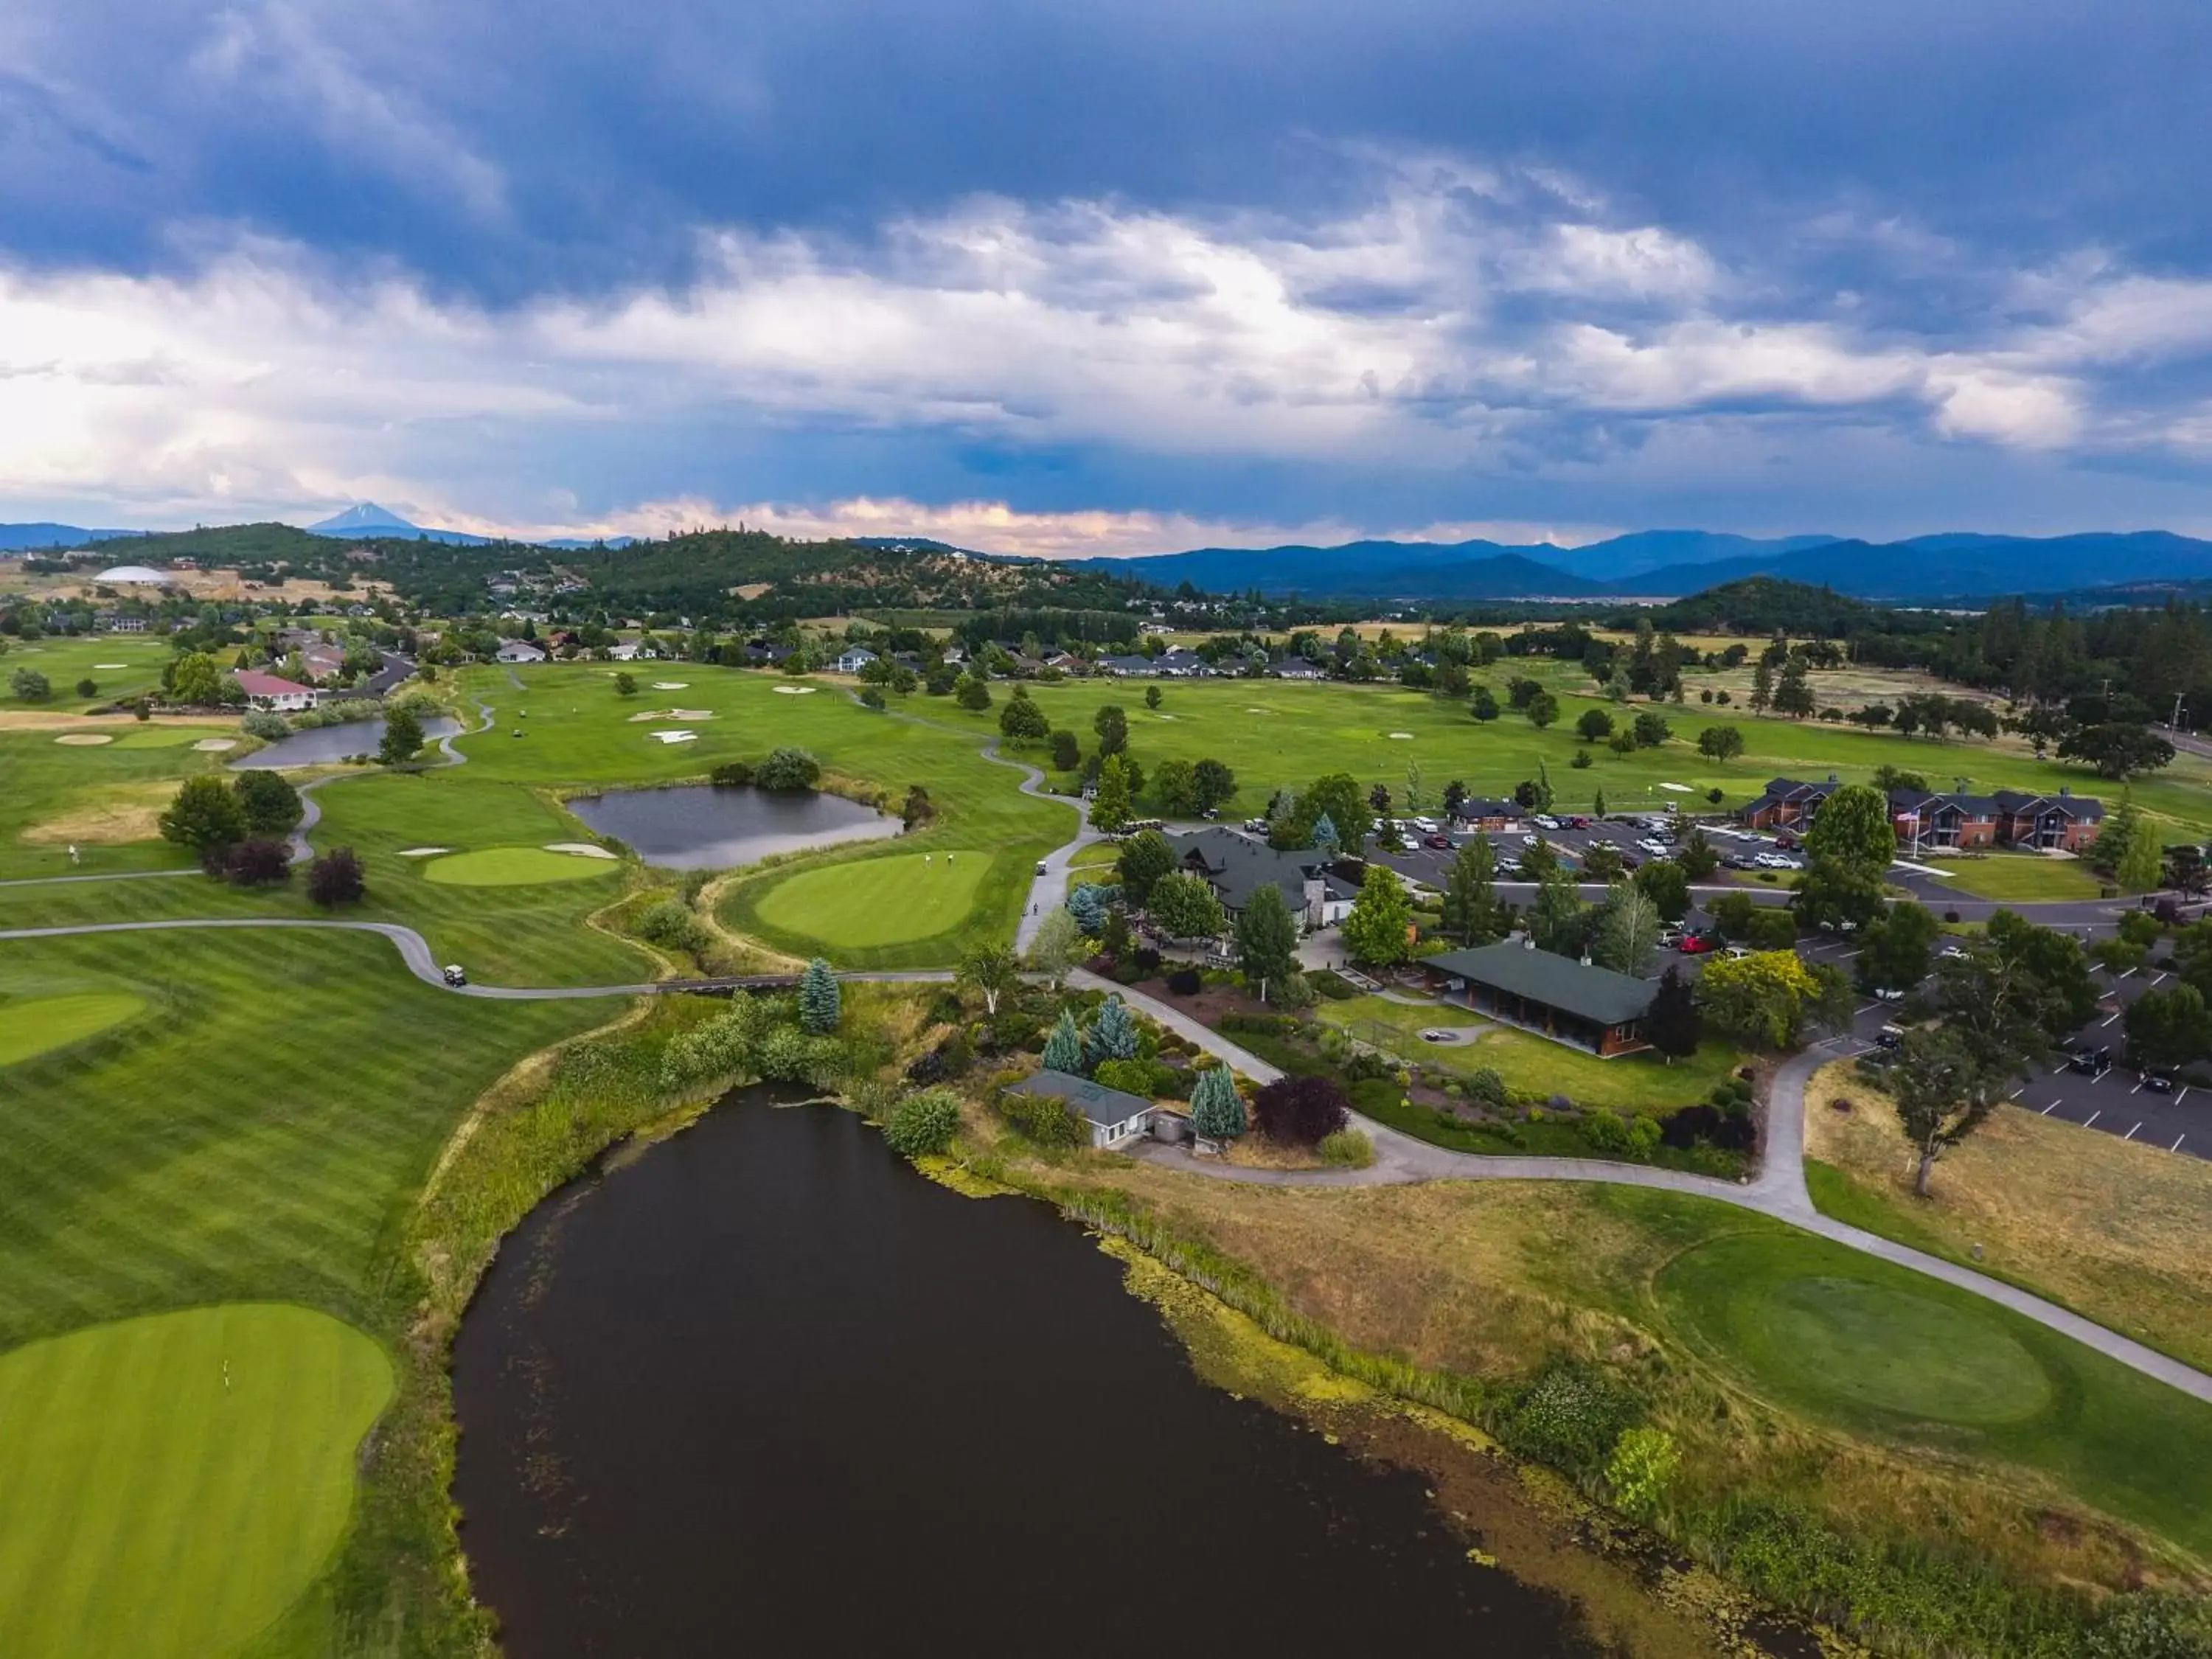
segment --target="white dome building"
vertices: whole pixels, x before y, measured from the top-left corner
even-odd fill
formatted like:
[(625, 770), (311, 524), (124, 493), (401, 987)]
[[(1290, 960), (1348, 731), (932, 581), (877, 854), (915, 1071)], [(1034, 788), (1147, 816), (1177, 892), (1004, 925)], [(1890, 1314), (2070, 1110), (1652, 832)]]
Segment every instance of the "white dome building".
[(94, 579), (97, 583), (115, 586), (168, 586), (173, 584), (173, 578), (171, 574), (137, 565), (124, 565), (102, 571)]

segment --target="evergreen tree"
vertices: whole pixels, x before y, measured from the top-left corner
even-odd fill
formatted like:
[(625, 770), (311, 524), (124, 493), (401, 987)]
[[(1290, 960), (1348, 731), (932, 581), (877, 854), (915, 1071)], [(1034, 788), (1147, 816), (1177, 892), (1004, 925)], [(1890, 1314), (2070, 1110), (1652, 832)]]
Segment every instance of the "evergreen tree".
[(1771, 665), (1763, 658), (1755, 667), (1753, 684), (1749, 696), (1750, 705), (1754, 712), (1763, 712), (1773, 700), (1773, 678)]
[(1443, 905), (1443, 929), (1469, 946), (1492, 942), (1502, 935), (1494, 884), (1495, 858), (1486, 835), (1478, 833), (1459, 851), (1449, 872)]
[(1072, 1011), (1064, 1007), (1047, 1041), (1042, 1057), (1045, 1068), (1078, 1075), (1083, 1071), (1084, 1045)]
[(1099, 774), (1097, 792), (1091, 807), (1090, 820), (1091, 826), (1109, 835), (1125, 827), (1130, 817), (1131, 790), (1127, 766), (1121, 754), (1108, 754)]
[(1193, 1130), (1201, 1138), (1218, 1141), (1231, 1139), (1243, 1133), (1247, 1127), (1246, 1114), (1228, 1066), (1217, 1066), (1198, 1074), (1190, 1100)]
[(819, 1036), (834, 1033), (839, 1024), (842, 1009), (842, 996), (839, 984), (827, 961), (817, 957), (810, 962), (800, 980), (799, 997), (801, 1025), (808, 1033)]
[(1669, 1060), (1694, 1054), (1702, 1038), (1703, 1017), (1697, 1005), (1692, 988), (1681, 974), (1679, 965), (1670, 965), (1662, 975), (1642, 1026), (1644, 1037)]
[(1307, 846), (1333, 858), (1342, 849), (1337, 828), (1329, 814), (1324, 811), (1314, 820)]
[(1091, 1029), (1085, 1053), (1094, 1064), (1103, 1060), (1134, 1059), (1137, 1050), (1137, 1032), (1133, 1017), (1119, 995), (1109, 995), (1101, 1006)]
[(1267, 883), (1256, 889), (1237, 921), (1236, 931), (1239, 965), (1249, 986), (1262, 991), (1270, 988), (1279, 991), (1296, 968), (1297, 934), (1296, 921), (1278, 884)]

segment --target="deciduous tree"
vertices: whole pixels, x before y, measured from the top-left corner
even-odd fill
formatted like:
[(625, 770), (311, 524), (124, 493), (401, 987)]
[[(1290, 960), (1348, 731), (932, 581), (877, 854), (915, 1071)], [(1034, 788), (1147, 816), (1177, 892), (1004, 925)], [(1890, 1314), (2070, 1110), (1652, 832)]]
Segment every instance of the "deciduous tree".
[(1147, 904), (1154, 883), (1177, 868), (1173, 848), (1161, 832), (1147, 830), (1128, 839), (1121, 847), (1116, 862), (1116, 869), (1127, 902), (1141, 909)]
[(204, 859), (241, 841), (248, 831), (245, 811), (229, 782), (222, 777), (204, 775), (186, 778), (169, 807), (161, 814), (157, 823), (163, 840), (190, 848)]
[(423, 747), (425, 738), (421, 721), (411, 707), (402, 704), (394, 707), (386, 716), (384, 732), (379, 744), (379, 760), (386, 766), (399, 766), (412, 761)]
[(1443, 929), (1468, 946), (1490, 943), (1502, 937), (1504, 930), (1495, 890), (1495, 856), (1486, 835), (1478, 832), (1459, 850), (1448, 873), (1443, 903)]
[(1103, 757), (1124, 753), (1127, 745), (1127, 724), (1126, 714), (1119, 705), (1107, 704), (1100, 707), (1094, 714), (1093, 729), (1099, 740), (1098, 752)]
[(972, 948), (961, 957), (957, 972), (957, 983), (977, 993), (985, 1000), (987, 1017), (995, 1021), (1000, 1000), (1018, 984), (1018, 965), (1012, 951), (1002, 945), (985, 942)]
[(1145, 908), (1155, 925), (1171, 939), (1208, 939), (1218, 937), (1227, 924), (1222, 906), (1206, 880), (1196, 875), (1178, 871), (1162, 876), (1153, 885)]
[(1726, 763), (1742, 753), (1744, 742), (1741, 731), (1734, 726), (1714, 726), (1704, 729), (1699, 735), (1697, 745), (1701, 755), (1718, 763)]
[(279, 773), (270, 769), (251, 769), (240, 773), (234, 786), (249, 831), (260, 835), (283, 836), (296, 826), (304, 815), (304, 804), (294, 786)]
[(1370, 965), (1389, 966), (1405, 961), (1410, 953), (1411, 901), (1397, 872), (1387, 865), (1370, 864), (1366, 876), (1341, 928), (1344, 941), (1356, 960)]
[(1784, 1048), (1795, 1045), (1806, 1018), (1808, 1005), (1820, 994), (1820, 985), (1794, 950), (1757, 951), (1740, 958), (1714, 960), (1706, 966), (1699, 981), (1698, 997), (1705, 1016), (1718, 1028), (1740, 1041)]
[(306, 888), (310, 900), (328, 910), (340, 904), (356, 902), (365, 896), (366, 884), (362, 863), (351, 847), (338, 847), (315, 857), (309, 867)]
[(1348, 1103), (1342, 1086), (1332, 1078), (1322, 1076), (1287, 1076), (1257, 1091), (1252, 1102), (1251, 1118), (1255, 1127), (1268, 1139), (1284, 1145), (1311, 1146), (1346, 1127), (1349, 1121)]
[(1297, 967), (1297, 926), (1279, 886), (1270, 882), (1256, 889), (1237, 920), (1236, 933), (1238, 963), (1249, 985), (1261, 991), (1264, 1000), (1270, 991), (1279, 993)]
[(2194, 1063), (2212, 1053), (2212, 1018), (2202, 994), (2194, 985), (2184, 981), (2146, 991), (2125, 1008), (2124, 1026), (2130, 1058), (2139, 1066), (2171, 1070)]
[(1996, 1083), (1973, 1049), (1952, 1026), (1947, 1024), (1908, 1030), (1899, 1041), (1890, 1073), (1901, 1129), (1919, 1155), (1915, 1191), (1923, 1198), (1929, 1197), (1933, 1168), (1942, 1152), (1963, 1139), (1990, 1116), (1997, 1099)]
[(1108, 754), (1102, 767), (1089, 816), (1092, 827), (1109, 834), (1118, 832), (1127, 823), (1130, 815), (1131, 792), (1127, 765), (1121, 753)]

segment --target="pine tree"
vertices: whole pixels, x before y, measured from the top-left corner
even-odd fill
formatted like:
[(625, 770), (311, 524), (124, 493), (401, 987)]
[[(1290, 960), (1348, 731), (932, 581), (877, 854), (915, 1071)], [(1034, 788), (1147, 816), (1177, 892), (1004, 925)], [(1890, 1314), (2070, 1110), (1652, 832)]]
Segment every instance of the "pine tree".
[(827, 961), (817, 957), (810, 962), (801, 978), (799, 995), (800, 1018), (803, 1028), (811, 1034), (825, 1035), (836, 1032), (842, 1012), (841, 988)]
[(1692, 988), (1676, 965), (1670, 965), (1662, 975), (1642, 1024), (1644, 1037), (1670, 1060), (1695, 1053), (1702, 1036), (1703, 1017), (1698, 1007)]
[(1443, 929), (1470, 946), (1492, 942), (1501, 936), (1494, 884), (1494, 857), (1486, 835), (1478, 833), (1460, 850), (1449, 872), (1443, 905)]
[(1087, 1054), (1093, 1063), (1109, 1060), (1127, 1060), (1134, 1058), (1137, 1051), (1137, 1031), (1127, 1007), (1117, 995), (1109, 995), (1102, 1006), (1088, 1035)]
[(1064, 1008), (1048, 1040), (1042, 1053), (1043, 1065), (1049, 1069), (1072, 1074), (1080, 1073), (1083, 1069), (1083, 1042), (1072, 1011)]
[(1333, 857), (1340, 850), (1340, 836), (1330, 815), (1324, 811), (1316, 818), (1310, 834), (1309, 847)]
[(1245, 1111), (1228, 1066), (1218, 1066), (1199, 1073), (1191, 1097), (1191, 1123), (1197, 1136), (1216, 1141), (1231, 1139), (1243, 1133), (1248, 1127)]

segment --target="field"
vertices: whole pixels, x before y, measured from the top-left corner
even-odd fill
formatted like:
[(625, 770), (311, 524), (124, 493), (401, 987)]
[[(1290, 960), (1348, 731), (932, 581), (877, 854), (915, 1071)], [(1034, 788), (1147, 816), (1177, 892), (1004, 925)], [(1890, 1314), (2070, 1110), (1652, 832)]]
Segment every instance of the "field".
[(950, 851), (941, 854), (907, 854), (818, 866), (765, 886), (750, 913), (757, 929), (772, 944), (822, 942), (840, 962), (882, 947), (917, 944), (955, 933), (969, 915), (991, 860), (987, 854), (974, 854), (962, 865)]
[(145, 1000), (131, 992), (112, 991), (20, 995), (0, 1000), (0, 1066), (12, 1065), (74, 1043), (131, 1018), (145, 1010)]
[[(411, 1310), (386, 1304), (390, 1256), (417, 1188), (464, 1112), (517, 1058), (606, 1019), (618, 1004), (489, 1002), (457, 997), (416, 981), (382, 939), (298, 930), (15, 940), (0, 954), (0, 1011), (45, 998), (133, 998), (149, 1012), (0, 1069), (0, 1248), (9, 1265), (0, 1281), (0, 1652), (63, 1654), (229, 1651), (277, 1614), (319, 1571), (350, 1512), (356, 1447), (392, 1386), (382, 1344), (398, 1340)], [(97, 1427), (101, 1455), (88, 1466), (84, 1436)], [(40, 1595), (10, 1593), (34, 1574)]]
[(323, 1570), (351, 1516), (356, 1447), (392, 1395), (392, 1367), (374, 1340), (326, 1315), (283, 1304), (238, 1303), (100, 1325), (0, 1357), (0, 1650), (17, 1659), (181, 1659), (231, 1651), (281, 1617)]
[[(1510, 1090), (1523, 1093), (1565, 1096), (1580, 1107), (1606, 1107), (1621, 1112), (1659, 1113), (1702, 1100), (1741, 1062), (1739, 1053), (1727, 1044), (1710, 1041), (1694, 1055), (1670, 1066), (1656, 1056), (1631, 1054), (1608, 1060), (1445, 1005), (1414, 1006), (1369, 995), (1338, 1001), (1323, 1000), (1315, 1011), (1324, 1020), (1407, 1059), (1467, 1074), (1485, 1067), (1497, 1072)], [(1433, 1044), (1424, 1042), (1419, 1033), (1431, 1028), (1478, 1030), (1479, 1039), (1472, 1043)]]
[[(1584, 694), (1590, 683), (1578, 668), (1540, 662), (1500, 665), (1489, 675), (1502, 701), (1508, 675), (1526, 672), (1553, 684), (1562, 705), (1558, 722), (1541, 731), (1509, 711), (1494, 722), (1474, 721), (1463, 703), (1400, 688), (1241, 680), (1162, 683), (1162, 708), (1145, 708), (1146, 682), (1096, 681), (1035, 686), (1031, 694), (1054, 726), (1070, 726), (1092, 748), (1091, 717), (1102, 704), (1120, 705), (1127, 717), (1131, 751), (1149, 773), (1165, 759), (1219, 758), (1235, 769), (1240, 785), (1224, 815), (1257, 814), (1277, 787), (1303, 788), (1324, 774), (1346, 771), (1363, 783), (1383, 782), (1402, 805), (1409, 763), (1419, 764), (1425, 804), (1435, 808), (1446, 782), (1457, 779), (1474, 794), (1504, 795), (1546, 766), (1560, 809), (1587, 810), (1601, 790), (1610, 811), (1703, 804), (1707, 790), (1718, 787), (1731, 806), (1753, 798), (1775, 775), (1863, 780), (1885, 763), (1919, 772), (1947, 786), (1961, 776), (1976, 790), (2004, 787), (2118, 795), (2118, 789), (2080, 769), (2039, 760), (2014, 742), (1938, 744), (1826, 723), (1761, 718), (1698, 705), (1630, 705), (1629, 714), (1651, 708), (1670, 720), (1674, 736), (1666, 745), (1618, 757), (1599, 746), (1589, 768), (1574, 769), (1576, 720), (1588, 708), (1624, 711)], [(2166, 772), (2133, 784), (2135, 804), (2178, 826), (2212, 833), (2212, 763), (2183, 756)], [(1710, 725), (1735, 726), (1746, 743), (1742, 757), (1717, 765), (1696, 752), (1696, 734)], [(932, 718), (965, 724), (979, 736), (995, 732), (996, 708), (973, 714), (932, 699)]]
[[(2146, 1556), (2094, 1518), (2098, 1511), (2199, 1560), (2212, 1546), (2212, 1516), (2201, 1503), (2201, 1471), (2212, 1454), (2212, 1409), (1964, 1293), (1712, 1201), (1661, 1192), (1504, 1182), (1354, 1189), (1249, 1188), (1142, 1164), (1057, 1173), (1058, 1182), (1117, 1189), (1170, 1230), (1243, 1264), (1287, 1307), (1364, 1351), (1507, 1389), (1559, 1358), (1611, 1364), (1636, 1377), (1652, 1422), (1675, 1437), (1683, 1462), (1667, 1509), (1674, 1536), (1722, 1534), (1741, 1506), (1787, 1505), (1862, 1539), (1896, 1541), (1908, 1558), (1961, 1551), (2024, 1582), (2130, 1582)], [(1826, 1345), (1824, 1368), (1768, 1333), (1773, 1320)], [(1937, 1577), (1929, 1595), (1936, 1610), (1960, 1588)], [(1938, 1391), (1914, 1379), (1916, 1367), (1949, 1384)], [(2003, 1650), (1965, 1640), (1957, 1651)]]
[(2212, 1294), (2203, 1273), (2212, 1235), (2212, 1164), (2024, 1111), (2004, 1109), (1937, 1164), (1931, 1200), (1920, 1200), (1911, 1189), (1917, 1163), (1888, 1101), (1844, 1064), (1819, 1072), (1807, 1090), (1808, 1178), (1820, 1208), (1844, 1221), (2011, 1280), (2200, 1368), (2212, 1368)]
[[(59, 745), (55, 728), (0, 728), (0, 879), (189, 866), (190, 856), (159, 840), (153, 818), (185, 775), (213, 769), (224, 757), (193, 750), (191, 742), (215, 735), (236, 736), (235, 728), (214, 726), (139, 726), (134, 721), (80, 722), (77, 729), (112, 732), (119, 741), (95, 748)], [(72, 866), (66, 850), (70, 841), (79, 843), (82, 863)], [(11, 656), (0, 660), (0, 681), (3, 679)]]
[(2096, 873), (2078, 860), (2063, 860), (2032, 854), (1995, 854), (1981, 858), (1950, 858), (1924, 860), (1931, 868), (1942, 870), (1947, 885), (1966, 895), (1997, 901), (2028, 902), (2094, 900), (2100, 896), (2103, 887)]
[[(76, 712), (159, 688), (162, 669), (173, 654), (167, 641), (141, 635), (105, 635), (91, 637), (49, 636), (30, 641), (9, 641), (9, 648), (0, 658), (0, 710), (31, 708)], [(44, 703), (28, 703), (15, 696), (10, 682), (15, 672), (27, 668), (45, 675), (53, 695)], [(79, 682), (89, 678), (98, 689), (94, 697), (80, 696), (75, 690)]]
[(424, 879), (440, 885), (494, 887), (531, 885), (574, 881), (616, 873), (617, 866), (612, 861), (535, 847), (496, 847), (448, 854), (421, 861)]

